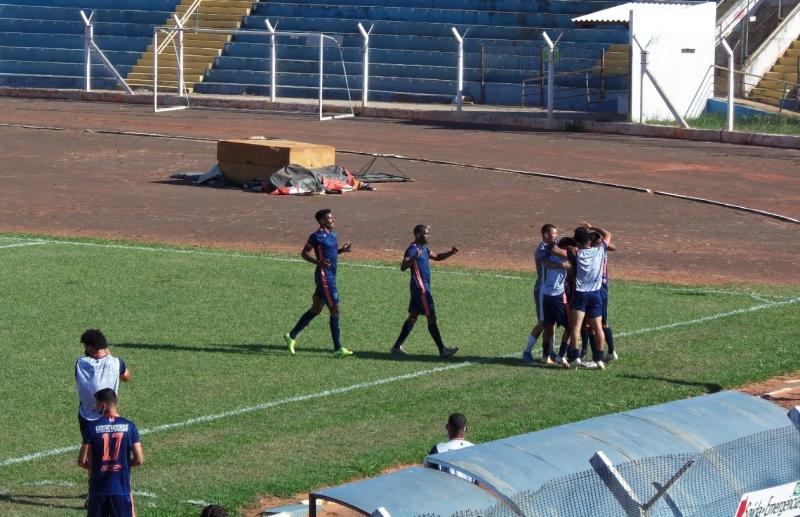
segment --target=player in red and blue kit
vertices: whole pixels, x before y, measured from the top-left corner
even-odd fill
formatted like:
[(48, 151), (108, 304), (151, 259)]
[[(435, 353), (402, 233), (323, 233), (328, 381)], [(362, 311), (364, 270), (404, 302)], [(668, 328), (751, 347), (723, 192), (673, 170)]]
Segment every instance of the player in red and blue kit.
[(408, 355), (402, 345), (413, 329), (419, 315), (422, 314), (426, 316), (428, 323), (428, 329), (439, 351), (440, 357), (445, 358), (451, 357), (458, 351), (458, 347), (449, 348), (444, 345), (438, 328), (433, 300), (430, 290), (430, 260), (443, 261), (455, 254), (459, 251), (457, 247), (452, 247), (450, 251), (437, 254), (431, 252), (428, 247), (430, 233), (427, 225), (417, 225), (413, 231), (415, 239), (406, 250), (401, 265), (401, 271), (411, 270), (410, 287), (411, 296), (408, 311), (408, 316), (394, 345), (391, 349), (391, 354), (403, 356)]
[(302, 315), (293, 329), (284, 336), (290, 352), (294, 356), (297, 335), (327, 306), (330, 314), (330, 328), (335, 356), (342, 357), (353, 355), (351, 351), (341, 346), (340, 339), (339, 319), (340, 315), (339, 296), (336, 284), (336, 278), (338, 254), (351, 251), (351, 245), (348, 241), (339, 249), (336, 234), (333, 230), (335, 225), (335, 219), (330, 209), (316, 211), (315, 218), (321, 227), (311, 234), (301, 253), (302, 258), (316, 266), (315, 275), (316, 290), (312, 298), (312, 307)]
[(87, 500), (87, 513), (89, 517), (113, 516), (120, 517), (134, 517), (135, 513), (130, 481), (130, 468), (143, 464), (144, 458), (137, 427), (133, 422), (120, 416), (117, 411), (117, 396), (113, 389), (105, 388), (95, 394), (96, 407), (104, 416), (90, 423), (79, 453), (78, 465), (90, 471), (89, 496)]

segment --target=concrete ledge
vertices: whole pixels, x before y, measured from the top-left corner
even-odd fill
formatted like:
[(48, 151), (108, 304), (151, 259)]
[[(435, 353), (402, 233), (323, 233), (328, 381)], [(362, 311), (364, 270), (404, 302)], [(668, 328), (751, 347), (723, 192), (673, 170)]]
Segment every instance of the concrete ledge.
[[(800, 136), (701, 129), (691, 129), (611, 121), (618, 116), (613, 114), (575, 113), (558, 112), (554, 121), (548, 121), (543, 111), (515, 111), (508, 107), (498, 107), (494, 110), (490, 107), (468, 107), (460, 113), (450, 106), (442, 105), (429, 109), (424, 105), (410, 105), (399, 104), (388, 106), (354, 107), (357, 116), (458, 124), (487, 125), (520, 129), (601, 133), (643, 137), (713, 142), (790, 149), (800, 149)], [(74, 100), (138, 104), (153, 104), (152, 94), (145, 92), (132, 95), (121, 92), (104, 90), (94, 91), (0, 87), (0, 96), (41, 99)], [(273, 103), (264, 98), (206, 95), (194, 95), (189, 99), (192, 106), (201, 107), (302, 112), (312, 114), (317, 112), (317, 105), (306, 101), (281, 101)], [(161, 106), (177, 106), (185, 102), (170, 94), (158, 100)], [(350, 109), (344, 104), (325, 104), (326, 113), (345, 113)]]

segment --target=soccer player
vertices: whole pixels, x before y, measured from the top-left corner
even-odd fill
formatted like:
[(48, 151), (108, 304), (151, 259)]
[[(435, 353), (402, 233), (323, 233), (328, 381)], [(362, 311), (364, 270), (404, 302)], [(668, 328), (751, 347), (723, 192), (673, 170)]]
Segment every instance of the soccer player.
[[(602, 326), (602, 302), (600, 293), (602, 282), (602, 265), (611, 240), (611, 233), (583, 221), (582, 225), (575, 230), (574, 238), (578, 246), (575, 256), (575, 291), (571, 310), (570, 325), (570, 347), (568, 351), (569, 366), (591, 369), (605, 369), (604, 356), (605, 341)], [(594, 334), (596, 342), (594, 353), (595, 361), (580, 361), (580, 333), (585, 317), (589, 319), (591, 330)], [(600, 234), (602, 238), (596, 245), (592, 245), (590, 231), (595, 231)]]
[(561, 349), (566, 351), (569, 340), (569, 296), (567, 290), (570, 283), (572, 266), (569, 258), (563, 256), (566, 249), (574, 246), (574, 240), (565, 236), (549, 249), (550, 254), (542, 260), (543, 270), (543, 275), (540, 287), (540, 304), (542, 312), (543, 336), (543, 350), (542, 363), (548, 365), (566, 365), (560, 356), (554, 352), (553, 343), (556, 325), (565, 329), (561, 339)]
[(95, 400), (95, 393), (105, 388), (113, 389), (115, 393), (119, 391), (119, 380), (126, 382), (132, 378), (132, 372), (127, 368), (123, 359), (111, 355), (106, 338), (99, 329), (87, 329), (80, 338), (84, 348), (84, 356), (77, 359), (75, 366), (75, 375), (77, 392), (79, 400), (78, 420), (82, 438), (86, 439), (86, 430), (90, 424), (103, 416), (101, 412), (96, 409)]
[[(526, 347), (523, 352), (522, 359), (527, 364), (533, 364), (533, 359), (532, 350), (544, 327), (542, 322), (543, 318), (540, 296), (540, 287), (543, 274), (543, 266), (542, 261), (547, 259), (552, 247), (558, 240), (558, 229), (553, 225), (548, 223), (542, 226), (541, 231), (542, 241), (539, 243), (534, 252), (534, 258), (536, 270), (536, 280), (533, 287), (533, 296), (536, 309), (537, 321), (528, 338)], [(543, 343), (543, 350), (551, 346), (547, 343)], [(543, 357), (542, 359), (545, 363), (548, 357)]]
[(130, 483), (130, 468), (142, 465), (144, 458), (137, 427), (133, 422), (120, 416), (117, 410), (117, 396), (113, 389), (105, 388), (95, 393), (96, 406), (103, 416), (90, 424), (79, 453), (78, 462), (79, 466), (90, 471), (90, 484), (87, 508), (89, 517), (113, 516), (118, 517), (134, 517), (135, 513)]
[[(609, 362), (618, 359), (618, 355), (615, 348), (613, 332), (608, 324), (608, 255), (606, 254), (602, 267), (602, 278), (601, 297), (603, 306), (602, 313), (602, 325), (607, 347), (606, 362)], [(594, 335), (589, 328), (588, 322), (585, 322), (584, 326), (581, 331), (582, 348), (581, 353), (581, 360), (585, 356), (587, 347), (590, 343), (593, 351), (597, 349)], [(596, 246), (603, 237), (595, 231), (591, 232), (592, 245)], [(608, 244), (608, 251), (616, 251), (615, 244)]]
[(336, 284), (336, 278), (338, 254), (352, 251), (349, 240), (339, 249), (336, 233), (334, 231), (335, 219), (330, 209), (323, 209), (316, 212), (315, 218), (319, 225), (319, 229), (310, 235), (308, 240), (301, 252), (302, 258), (316, 266), (315, 275), (316, 290), (313, 295), (311, 308), (302, 315), (292, 330), (284, 336), (286, 342), (291, 355), (295, 354), (296, 339), (299, 334), (314, 318), (320, 314), (324, 306), (328, 307), (330, 318), (329, 322), (335, 357), (353, 356), (353, 352), (341, 346), (340, 339), (339, 319), (340, 315), (339, 296)]
[[(448, 437), (448, 441), (439, 443), (433, 446), (429, 453), (431, 455), (473, 446), (474, 444), (464, 439), (467, 428), (467, 419), (462, 413), (452, 413), (449, 417), (445, 427)], [(473, 483), (473, 479), (458, 471), (429, 464), (426, 461), (425, 465), (429, 467), (447, 471), (452, 474)]]
[(460, 251), (454, 246), (449, 251), (437, 254), (431, 252), (428, 246), (430, 234), (429, 227), (425, 225), (417, 225), (413, 231), (415, 240), (409, 246), (405, 252), (401, 265), (401, 271), (411, 269), (410, 282), (410, 299), (407, 318), (403, 325), (399, 336), (390, 351), (392, 355), (405, 356), (406, 352), (402, 345), (413, 329), (419, 315), (423, 314), (427, 317), (428, 329), (438, 349), (440, 357), (447, 358), (452, 356), (458, 351), (458, 347), (449, 348), (444, 345), (438, 328), (434, 304), (430, 289), (430, 269), (429, 260), (443, 261)]

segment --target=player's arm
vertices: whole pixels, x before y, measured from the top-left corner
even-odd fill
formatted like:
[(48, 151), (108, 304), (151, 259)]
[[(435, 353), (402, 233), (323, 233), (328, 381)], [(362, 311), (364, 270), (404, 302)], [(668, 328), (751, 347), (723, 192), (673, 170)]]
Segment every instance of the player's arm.
[(341, 248), (337, 249), (338, 253), (346, 253), (351, 251), (352, 247), (350, 241), (346, 241), (344, 245)]
[[(555, 255), (564, 259), (568, 259), (568, 253), (567, 249), (562, 248), (555, 244), (553, 244), (550, 248), (549, 252), (554, 255)], [(547, 259), (542, 259), (545, 260)]]
[(132, 378), (132, 374), (130, 370), (126, 369), (124, 373), (120, 374), (120, 379), (124, 382), (129, 382)]
[(611, 238), (612, 234), (604, 229), (594, 226), (589, 223), (584, 221), (580, 224), (588, 230), (597, 232), (601, 236), (602, 240), (606, 243), (607, 246), (611, 244)]
[(550, 260), (546, 258), (542, 258), (541, 262), (544, 267), (550, 269), (563, 269), (567, 270), (571, 269), (571, 265), (569, 261), (559, 262), (555, 262)]
[(442, 261), (447, 259), (459, 252), (459, 249), (454, 246), (448, 251), (443, 253), (437, 254), (431, 252), (429, 256), (431, 260), (438, 261)]
[(420, 252), (418, 247), (414, 246), (414, 252), (412, 253), (407, 252), (402, 261), (400, 267), (402, 272), (406, 271), (417, 258)]
[(88, 470), (91, 468), (90, 462), (91, 452), (91, 444), (82, 444), (79, 452), (78, 459), (78, 465), (82, 468)]
[(301, 252), (301, 257), (308, 262), (314, 264), (315, 266), (318, 265), (318, 260), (310, 252), (314, 249), (310, 243), (306, 243), (304, 247)]
[(137, 442), (132, 445), (132, 458), (130, 464), (132, 467), (141, 466), (144, 462), (144, 457), (142, 448), (140, 442)]

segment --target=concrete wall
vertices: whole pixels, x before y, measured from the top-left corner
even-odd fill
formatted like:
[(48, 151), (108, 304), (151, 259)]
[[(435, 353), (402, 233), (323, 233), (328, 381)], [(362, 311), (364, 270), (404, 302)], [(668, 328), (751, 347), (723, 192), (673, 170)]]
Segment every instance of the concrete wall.
[(693, 5), (672, 5), (652, 6), (640, 9), (633, 5), (631, 28), (631, 105), (631, 120), (674, 119), (669, 109), (649, 78), (642, 76), (640, 47), (632, 38), (635, 38), (648, 53), (648, 69), (655, 78), (679, 114), (685, 117), (693, 117), (702, 113), (713, 94), (713, 71), (716, 29), (716, 5), (712, 2)]

